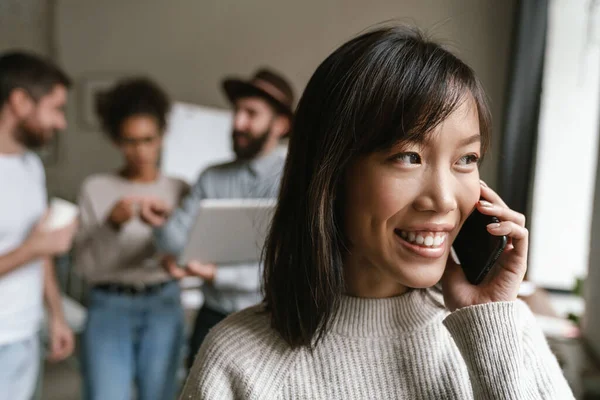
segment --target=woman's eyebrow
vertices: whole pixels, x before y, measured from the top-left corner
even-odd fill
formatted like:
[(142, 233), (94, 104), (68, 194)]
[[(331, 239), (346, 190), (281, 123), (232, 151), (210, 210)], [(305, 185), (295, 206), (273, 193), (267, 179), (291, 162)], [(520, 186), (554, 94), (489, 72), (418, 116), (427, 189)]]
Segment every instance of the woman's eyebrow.
[(473, 143), (479, 142), (481, 141), (481, 137), (480, 133), (477, 133), (467, 138), (463, 139), (459, 142), (460, 146), (465, 146), (469, 145)]

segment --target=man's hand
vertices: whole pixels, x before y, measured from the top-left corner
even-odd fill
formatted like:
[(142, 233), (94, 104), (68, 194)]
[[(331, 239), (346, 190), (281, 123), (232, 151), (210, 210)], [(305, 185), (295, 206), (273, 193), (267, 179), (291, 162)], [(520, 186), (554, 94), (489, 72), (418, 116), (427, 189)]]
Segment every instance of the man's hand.
[(186, 266), (187, 273), (191, 276), (196, 276), (202, 278), (205, 282), (210, 283), (214, 281), (217, 271), (216, 265), (212, 264), (204, 264), (197, 261), (190, 261)]
[(171, 208), (163, 201), (157, 198), (145, 198), (141, 204), (140, 216), (141, 220), (152, 227), (159, 227), (165, 224), (171, 212)]
[(74, 345), (75, 345), (73, 332), (63, 319), (50, 321), (49, 332), (50, 330), (50, 353), (47, 357), (49, 361), (54, 362), (62, 361), (71, 355), (74, 349)]
[(211, 284), (214, 280), (217, 272), (217, 266), (213, 264), (203, 264), (197, 261), (191, 261), (183, 268), (177, 265), (175, 258), (169, 255), (163, 258), (162, 265), (171, 276), (176, 279), (181, 279), (185, 277), (192, 276), (198, 277)]
[(77, 230), (78, 224), (77, 220), (62, 228), (49, 231), (45, 226), (47, 218), (47, 213), (29, 235), (24, 244), (35, 257), (40, 257), (53, 256), (65, 253), (70, 249), (73, 238)]
[(172, 255), (166, 255), (162, 260), (161, 265), (169, 275), (175, 279), (181, 279), (188, 276), (184, 268), (179, 267), (175, 259)]

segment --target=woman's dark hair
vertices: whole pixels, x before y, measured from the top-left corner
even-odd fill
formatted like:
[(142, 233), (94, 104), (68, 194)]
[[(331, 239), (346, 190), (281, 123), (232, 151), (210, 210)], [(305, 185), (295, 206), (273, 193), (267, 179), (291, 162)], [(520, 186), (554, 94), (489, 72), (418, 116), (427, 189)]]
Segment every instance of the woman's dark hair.
[(317, 69), (311, 78), (298, 105), (277, 207), (263, 255), (265, 268), (263, 277), (264, 303), (271, 316), (272, 327), (292, 346), (315, 346), (326, 332), (345, 289), (342, 260), (346, 248), (342, 218), (343, 198), (342, 182), (348, 165), (360, 156), (389, 148), (401, 142), (424, 142), (431, 131), (454, 111), (468, 95), (472, 96), (478, 109), (482, 151), (486, 150), (490, 140), (491, 120), (483, 89), (473, 70), (452, 54), (427, 38), (418, 29), (402, 26), (388, 26), (365, 33), (349, 41), (333, 52)]
[(139, 115), (146, 115), (155, 118), (162, 134), (166, 126), (166, 122), (167, 114), (170, 108), (170, 101), (166, 93), (154, 82), (146, 78), (132, 78), (120, 81), (112, 88), (107, 91), (99, 93), (96, 98), (96, 112), (99, 117), (103, 130), (115, 141), (120, 140), (120, 132), (122, 123), (129, 117)]

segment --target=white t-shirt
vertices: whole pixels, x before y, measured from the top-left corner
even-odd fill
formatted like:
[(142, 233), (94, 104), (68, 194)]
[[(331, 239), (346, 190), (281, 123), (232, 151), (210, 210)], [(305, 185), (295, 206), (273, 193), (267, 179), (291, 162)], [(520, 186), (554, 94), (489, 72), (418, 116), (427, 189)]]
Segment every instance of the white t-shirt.
[[(47, 205), (47, 198), (44, 168), (39, 158), (35, 153), (28, 152), (20, 155), (0, 155), (0, 256), (8, 253), (20, 246), (43, 215)], [(43, 315), (43, 273), (42, 260), (37, 260), (13, 270), (5, 275), (0, 276), (0, 345), (19, 341), (30, 337), (39, 331)]]

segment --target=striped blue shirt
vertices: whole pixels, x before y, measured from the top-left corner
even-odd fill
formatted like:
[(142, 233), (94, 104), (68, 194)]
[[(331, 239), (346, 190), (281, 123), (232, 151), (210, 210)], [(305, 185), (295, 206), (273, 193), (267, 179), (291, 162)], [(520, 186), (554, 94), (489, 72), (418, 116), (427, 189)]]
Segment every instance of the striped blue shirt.
[[(167, 223), (154, 231), (157, 246), (161, 252), (177, 256), (182, 253), (197, 214), (200, 200), (207, 199), (270, 198), (276, 198), (278, 194), (285, 157), (278, 149), (263, 157), (251, 160), (235, 161), (210, 167), (203, 172), (179, 208), (175, 210)], [(253, 264), (219, 265), (213, 284), (202, 286), (206, 306), (225, 313), (234, 312), (255, 304), (260, 301), (260, 267), (258, 263)]]

